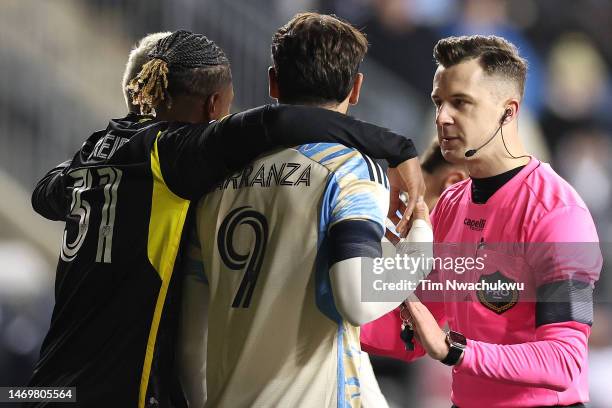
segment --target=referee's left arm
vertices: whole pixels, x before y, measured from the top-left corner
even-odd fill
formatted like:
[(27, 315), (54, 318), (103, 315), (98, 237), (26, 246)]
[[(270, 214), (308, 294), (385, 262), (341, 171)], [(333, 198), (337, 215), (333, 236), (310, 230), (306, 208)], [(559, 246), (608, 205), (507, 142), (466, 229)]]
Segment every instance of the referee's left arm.
[[(534, 272), (537, 285), (537, 301), (535, 307), (535, 337), (533, 341), (516, 344), (494, 344), (469, 340), (462, 360), (454, 370), (480, 377), (517, 385), (542, 387), (561, 392), (572, 386), (583, 371), (588, 369), (588, 340), (593, 320), (593, 290), (600, 273), (603, 261), (593, 220), (585, 207), (573, 205), (554, 209), (539, 220), (527, 247), (527, 257)], [(580, 228), (572, 228), (576, 224)]]

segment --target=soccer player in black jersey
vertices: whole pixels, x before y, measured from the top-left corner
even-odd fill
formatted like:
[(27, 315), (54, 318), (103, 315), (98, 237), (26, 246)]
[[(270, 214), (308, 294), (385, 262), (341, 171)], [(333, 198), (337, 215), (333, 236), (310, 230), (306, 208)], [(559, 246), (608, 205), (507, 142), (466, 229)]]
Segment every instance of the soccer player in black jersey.
[(359, 149), (374, 158), (386, 158), (392, 166), (402, 168), (407, 180), (418, 159), (411, 141), (384, 129), (323, 109), (294, 106), (265, 106), (207, 123), (228, 111), (231, 100), (231, 78), (229, 63), (222, 50), (204, 36), (184, 31), (177, 31), (159, 41), (149, 61), (131, 86), (134, 100), (144, 113), (156, 112), (156, 118), (134, 114), (110, 121), (106, 129), (93, 133), (71, 160), (50, 171), (36, 186), (32, 198), (33, 209), (48, 219), (66, 222), (57, 270), (55, 290), (56, 303), (49, 330), (29, 386), (76, 386), (77, 406), (91, 407), (184, 406), (184, 400), (177, 384), (174, 368), (175, 319), (178, 289), (173, 273), (179, 262), (179, 249), (191, 202), (198, 199), (231, 173), (243, 167), (260, 154), (278, 148), (313, 142), (339, 142)]

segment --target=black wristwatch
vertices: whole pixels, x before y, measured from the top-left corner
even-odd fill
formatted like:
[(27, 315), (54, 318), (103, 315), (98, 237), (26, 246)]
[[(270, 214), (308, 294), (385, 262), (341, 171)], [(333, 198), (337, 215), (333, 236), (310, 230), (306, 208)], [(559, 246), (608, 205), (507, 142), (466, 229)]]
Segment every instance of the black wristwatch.
[(453, 366), (457, 364), (466, 347), (467, 343), (465, 336), (460, 333), (452, 331), (448, 331), (446, 335), (446, 341), (449, 346), (449, 353), (441, 362), (446, 365)]

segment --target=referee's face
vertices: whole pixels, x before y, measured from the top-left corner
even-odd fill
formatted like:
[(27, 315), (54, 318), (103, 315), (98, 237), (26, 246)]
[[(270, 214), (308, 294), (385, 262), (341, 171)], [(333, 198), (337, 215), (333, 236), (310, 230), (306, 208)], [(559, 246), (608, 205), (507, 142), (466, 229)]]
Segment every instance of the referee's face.
[[(448, 161), (452, 163), (459, 163), (467, 161), (465, 154), (467, 150), (478, 148), (495, 133), (499, 124), (500, 117), (503, 107), (495, 93), (495, 80), (484, 72), (476, 59), (471, 59), (449, 67), (438, 67), (433, 80), (432, 100), (436, 108), (436, 125), (438, 138), (443, 156)], [(494, 149), (494, 143), (490, 143), (471, 159), (481, 159)]]

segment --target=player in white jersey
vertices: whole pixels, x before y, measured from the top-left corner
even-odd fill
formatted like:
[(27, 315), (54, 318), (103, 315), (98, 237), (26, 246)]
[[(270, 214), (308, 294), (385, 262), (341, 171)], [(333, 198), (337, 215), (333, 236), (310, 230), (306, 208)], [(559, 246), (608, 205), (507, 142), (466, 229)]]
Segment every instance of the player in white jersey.
[[(298, 146), (261, 157), (250, 166), (226, 180), (200, 202), (197, 208), (197, 235), (199, 242), (190, 257), (196, 261), (199, 248), (204, 272), (196, 262), (193, 274), (187, 276), (184, 289), (183, 372), (188, 398), (196, 407), (205, 397), (209, 407), (361, 407), (359, 372), (360, 368), (359, 325), (374, 319), (397, 306), (389, 303), (361, 302), (360, 272), (363, 258), (379, 257), (389, 203), (389, 182), (379, 165), (358, 151), (339, 144), (320, 143)], [(363, 76), (356, 71), (368, 47), (364, 36), (350, 25), (330, 16), (308, 13), (297, 16), (275, 34), (272, 50), (274, 65), (270, 70), (270, 94), (284, 103), (319, 105), (345, 114), (349, 105), (357, 102)], [(200, 386), (205, 375), (207, 391)], [(205, 345), (206, 329), (209, 342)]]

